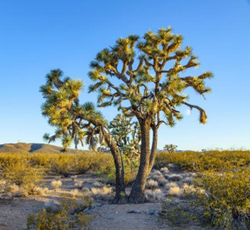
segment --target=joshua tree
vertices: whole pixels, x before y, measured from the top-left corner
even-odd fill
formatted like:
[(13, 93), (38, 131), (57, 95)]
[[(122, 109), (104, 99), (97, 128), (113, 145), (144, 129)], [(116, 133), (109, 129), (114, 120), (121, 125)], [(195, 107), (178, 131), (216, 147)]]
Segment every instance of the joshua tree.
[(137, 159), (140, 154), (140, 145), (141, 137), (140, 128), (138, 122), (132, 121), (132, 118), (129, 118), (122, 114), (118, 114), (110, 123), (109, 128), (111, 132), (113, 138), (123, 154), (127, 157), (125, 158), (132, 160)]
[(120, 194), (125, 194), (124, 175), (122, 159), (119, 149), (109, 132), (107, 128), (107, 123), (100, 112), (96, 111), (93, 104), (91, 103), (80, 104), (78, 98), (79, 94), (82, 89), (83, 83), (81, 80), (72, 80), (69, 78), (62, 79), (62, 71), (58, 69), (50, 71), (52, 72), (46, 76), (47, 80), (46, 85), (41, 86), (40, 90), (45, 98), (45, 102), (42, 106), (42, 113), (44, 116), (49, 118), (48, 123), (57, 128), (54, 135), (45, 134), (44, 138), (50, 142), (58, 139), (62, 139), (62, 144), (65, 150), (73, 141), (76, 148), (79, 143), (84, 144), (82, 139), (86, 138), (86, 142), (90, 145), (90, 149), (94, 149), (98, 140), (101, 143), (105, 141), (109, 147), (113, 156), (116, 169), (116, 195), (114, 199), (115, 203), (127, 202), (127, 197)]
[[(193, 55), (191, 47), (181, 48), (182, 41), (183, 39), (181, 35), (175, 35), (171, 33), (171, 28), (166, 29), (161, 29), (155, 34), (150, 31), (145, 34), (141, 41), (137, 35), (131, 35), (126, 38), (118, 39), (113, 47), (105, 49), (98, 53), (95, 59), (91, 64), (92, 69), (89, 73), (89, 76), (95, 83), (88, 88), (90, 92), (95, 91), (99, 91), (98, 102), (99, 107), (104, 107), (113, 105), (118, 107), (127, 117), (136, 117), (140, 126), (141, 137), (140, 164), (138, 174), (134, 183), (128, 201), (136, 203), (145, 201), (144, 192), (146, 179), (152, 168), (154, 163), (157, 148), (158, 134), (158, 130), (161, 124), (173, 126), (176, 120), (183, 118), (177, 108), (182, 105), (188, 106), (191, 109), (195, 108), (199, 111), (200, 115), (199, 121), (204, 124), (207, 118), (205, 110), (198, 106), (187, 103), (187, 97), (183, 94), (185, 89), (190, 88), (194, 89), (200, 95), (210, 92), (210, 88), (204, 86), (204, 79), (213, 77), (211, 72), (206, 72), (198, 76), (184, 76), (183, 72), (188, 69), (199, 66), (196, 56)], [(150, 130), (152, 130), (152, 143), (150, 143)], [(168, 66), (172, 63), (172, 67)]]
[(167, 144), (164, 146), (164, 150), (168, 151), (170, 153), (174, 153), (177, 147), (177, 145), (169, 144)]
[[(153, 166), (157, 148), (158, 132), (160, 125), (164, 124), (171, 127), (182, 117), (177, 108), (182, 105), (197, 109), (200, 114), (200, 122), (204, 124), (207, 118), (205, 110), (198, 106), (187, 103), (187, 97), (183, 94), (186, 88), (192, 88), (200, 95), (210, 92), (210, 88), (204, 86), (204, 79), (213, 77), (211, 72), (206, 72), (198, 76), (183, 76), (183, 71), (199, 65), (197, 57), (193, 55), (190, 47), (181, 50), (182, 36), (172, 34), (170, 29), (160, 29), (156, 35), (150, 31), (144, 35), (143, 40), (140, 41), (138, 36), (132, 35), (124, 39), (117, 39), (116, 45), (97, 54), (96, 59), (91, 64), (92, 69), (88, 75), (95, 83), (89, 87), (90, 91), (99, 91), (98, 106), (103, 107), (114, 105), (128, 118), (135, 117), (138, 121), (140, 128), (140, 164), (137, 176), (132, 188), (128, 201), (134, 203), (145, 201), (144, 192), (146, 179)], [(107, 122), (91, 103), (79, 104), (78, 96), (83, 83), (66, 78), (62, 80), (62, 74), (60, 70), (53, 70), (47, 77), (47, 83), (40, 88), (46, 101), (42, 107), (43, 115), (49, 118), (49, 123), (57, 128), (55, 135), (44, 135), (50, 141), (61, 138), (65, 149), (73, 140), (76, 146), (80, 141), (83, 145), (83, 137), (86, 136), (87, 142), (94, 146), (97, 141), (105, 141), (109, 147), (114, 159), (116, 170), (116, 194), (114, 202), (127, 202), (127, 198), (119, 195), (125, 193), (123, 164), (119, 144), (121, 140), (125, 143), (126, 139), (119, 139), (113, 132), (113, 138), (107, 126)], [(150, 140), (150, 130), (152, 130), (152, 137)], [(173, 67), (167, 67), (171, 63)]]

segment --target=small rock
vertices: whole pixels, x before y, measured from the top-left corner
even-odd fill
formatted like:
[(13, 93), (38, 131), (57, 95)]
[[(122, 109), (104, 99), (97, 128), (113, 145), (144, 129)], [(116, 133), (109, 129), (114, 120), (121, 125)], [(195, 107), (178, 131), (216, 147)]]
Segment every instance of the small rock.
[(127, 213), (135, 213), (140, 214), (142, 212), (139, 210), (129, 210), (131, 211), (127, 211)]
[(91, 211), (90, 210), (90, 208), (86, 208), (82, 211), (85, 212)]
[(1, 226), (6, 227), (9, 225), (5, 222), (1, 224)]
[(150, 210), (146, 213), (149, 215), (154, 215), (158, 217), (159, 216), (159, 212), (156, 210)]

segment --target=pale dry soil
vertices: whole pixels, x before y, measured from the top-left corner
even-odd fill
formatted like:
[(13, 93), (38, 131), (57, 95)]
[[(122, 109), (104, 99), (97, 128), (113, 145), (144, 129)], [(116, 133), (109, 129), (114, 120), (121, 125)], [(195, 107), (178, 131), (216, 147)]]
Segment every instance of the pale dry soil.
[[(161, 211), (161, 203), (130, 204), (118, 205), (112, 205), (105, 202), (103, 202), (96, 207), (87, 212), (89, 216), (94, 217), (91, 221), (89, 229), (92, 230), (143, 230), (164, 229), (168, 230), (173, 229), (190, 229), (204, 229), (198, 226), (175, 227), (173, 226), (169, 227), (166, 222), (162, 222), (157, 216), (148, 214), (149, 210)], [(61, 194), (70, 193), (74, 188), (75, 182), (70, 178), (61, 177), (62, 185), (59, 189), (55, 190), (51, 189), (50, 182), (54, 179), (59, 177), (51, 176), (44, 179), (45, 184), (43, 185), (49, 188), (49, 192), (43, 196), (31, 196), (24, 198), (0, 199), (0, 230), (22, 230), (26, 228), (26, 222), (29, 214), (33, 214), (41, 210), (45, 207), (45, 202), (53, 201), (57, 201), (61, 199)], [(91, 187), (94, 182), (103, 180), (90, 173), (86, 173), (83, 175), (78, 175), (76, 180), (84, 181), (84, 187)], [(132, 210), (139, 213), (127, 213)]]

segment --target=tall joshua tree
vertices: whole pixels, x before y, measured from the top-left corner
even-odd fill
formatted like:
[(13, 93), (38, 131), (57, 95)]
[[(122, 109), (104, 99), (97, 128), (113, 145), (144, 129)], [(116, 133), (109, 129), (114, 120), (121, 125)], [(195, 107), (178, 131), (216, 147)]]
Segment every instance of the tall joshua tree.
[[(187, 97), (183, 94), (186, 88), (193, 88), (197, 93), (203, 96), (210, 92), (210, 88), (205, 86), (204, 79), (213, 77), (211, 72), (205, 72), (198, 76), (183, 76), (185, 70), (199, 66), (198, 58), (193, 55), (191, 47), (181, 48), (183, 37), (180, 35), (175, 35), (171, 33), (171, 28), (166, 29), (161, 29), (155, 34), (150, 31), (145, 34), (141, 41), (137, 35), (131, 35), (126, 38), (118, 39), (113, 47), (105, 49), (98, 53), (95, 59), (91, 64), (91, 70), (88, 75), (94, 83), (89, 88), (90, 92), (95, 91), (99, 91), (98, 102), (99, 107), (105, 107), (113, 105), (118, 107), (126, 116), (131, 117), (135, 116), (140, 126), (141, 137), (140, 164), (137, 176), (132, 188), (129, 198), (129, 202), (136, 203), (143, 202), (145, 198), (143, 193), (145, 188), (146, 179), (152, 168), (154, 163), (157, 148), (158, 132), (160, 125), (164, 124), (168, 126), (173, 126), (176, 120), (180, 120), (182, 117), (177, 107), (184, 105), (198, 110), (200, 115), (199, 118), (200, 122), (204, 124), (207, 118), (205, 110), (198, 106), (187, 102)], [(152, 137), (150, 137), (150, 130), (152, 130)], [(168, 67), (170, 62), (173, 67)]]

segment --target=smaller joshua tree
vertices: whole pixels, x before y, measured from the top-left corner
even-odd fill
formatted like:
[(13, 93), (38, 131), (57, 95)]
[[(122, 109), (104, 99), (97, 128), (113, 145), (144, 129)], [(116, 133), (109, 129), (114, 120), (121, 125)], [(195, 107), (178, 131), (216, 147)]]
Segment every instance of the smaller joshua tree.
[(168, 151), (170, 153), (174, 153), (177, 148), (177, 145), (170, 144), (166, 144), (164, 147), (164, 150)]
[(131, 160), (136, 159), (138, 159), (140, 152), (140, 143), (141, 137), (140, 128), (138, 122), (132, 121), (132, 118), (127, 117), (123, 114), (118, 114), (110, 123), (109, 128), (111, 131), (112, 136), (114, 139), (117, 145), (120, 149), (123, 154), (129, 159)]

